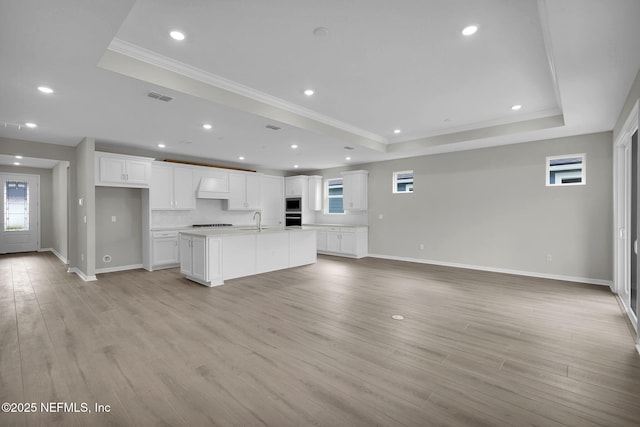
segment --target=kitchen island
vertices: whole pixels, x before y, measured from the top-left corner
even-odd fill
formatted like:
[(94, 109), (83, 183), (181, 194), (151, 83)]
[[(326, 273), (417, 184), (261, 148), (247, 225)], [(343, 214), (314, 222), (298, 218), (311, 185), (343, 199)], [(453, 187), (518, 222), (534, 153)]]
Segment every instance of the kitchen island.
[(254, 228), (217, 229), (194, 229), (180, 232), (180, 269), (187, 279), (209, 287), (223, 285), (225, 280), (310, 264), (317, 262), (316, 241), (316, 232), (312, 230), (273, 228), (260, 229)]

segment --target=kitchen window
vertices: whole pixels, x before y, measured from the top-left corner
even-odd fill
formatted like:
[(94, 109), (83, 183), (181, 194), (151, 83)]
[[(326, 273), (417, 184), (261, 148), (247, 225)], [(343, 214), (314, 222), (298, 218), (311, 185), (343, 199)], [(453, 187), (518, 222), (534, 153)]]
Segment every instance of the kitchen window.
[(326, 200), (325, 206), (327, 206), (326, 213), (329, 214), (344, 214), (343, 201), (343, 178), (336, 178), (334, 179), (327, 179), (325, 188)]
[(401, 171), (393, 172), (393, 193), (413, 193), (414, 177), (413, 170), (409, 170), (407, 171)]

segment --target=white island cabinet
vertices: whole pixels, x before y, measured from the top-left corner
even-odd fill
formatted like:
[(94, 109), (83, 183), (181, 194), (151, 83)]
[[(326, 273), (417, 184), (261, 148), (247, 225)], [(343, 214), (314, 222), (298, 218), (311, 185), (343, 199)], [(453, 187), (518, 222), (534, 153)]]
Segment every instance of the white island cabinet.
[(225, 230), (213, 229), (184, 231), (180, 233), (181, 249), (181, 272), (190, 280), (210, 287), (224, 284), (225, 280), (310, 264), (317, 262), (315, 230), (310, 230), (273, 228), (261, 230)]

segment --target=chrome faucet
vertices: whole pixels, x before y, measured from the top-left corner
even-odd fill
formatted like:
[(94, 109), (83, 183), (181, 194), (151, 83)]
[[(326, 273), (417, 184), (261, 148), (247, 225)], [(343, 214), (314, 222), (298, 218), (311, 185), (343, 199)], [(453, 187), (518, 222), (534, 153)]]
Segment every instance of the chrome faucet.
[[(259, 210), (255, 212), (253, 216), (253, 219), (256, 220), (256, 227), (258, 231), (261, 231), (261, 211)], [(257, 215), (257, 220), (256, 218)]]

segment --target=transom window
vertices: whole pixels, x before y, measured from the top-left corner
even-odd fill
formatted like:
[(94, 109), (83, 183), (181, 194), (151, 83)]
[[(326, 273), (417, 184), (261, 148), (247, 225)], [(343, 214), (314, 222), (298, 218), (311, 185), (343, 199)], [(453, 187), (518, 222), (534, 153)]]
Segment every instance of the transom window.
[(401, 171), (393, 172), (393, 193), (412, 193), (414, 186), (414, 177), (413, 170), (406, 171)]
[(551, 156), (546, 158), (546, 186), (584, 185), (586, 182), (585, 170), (586, 172), (585, 154), (571, 154), (573, 155)]
[(333, 179), (327, 179), (325, 182), (326, 188), (325, 186), (326, 201), (325, 206), (327, 207), (326, 214), (344, 214), (343, 201), (343, 178), (335, 178)]

